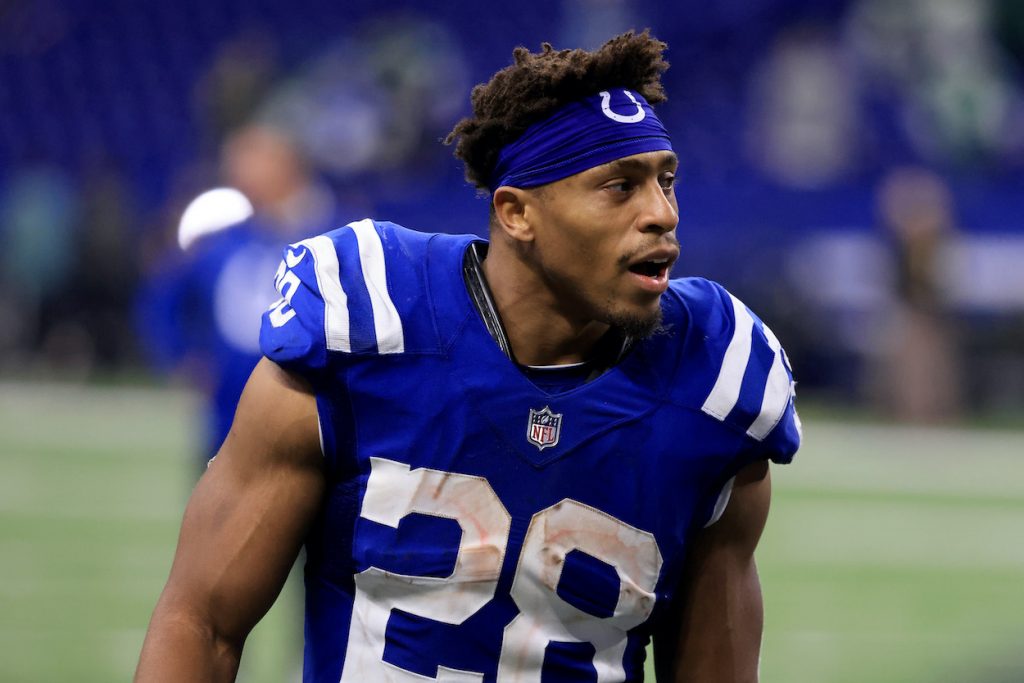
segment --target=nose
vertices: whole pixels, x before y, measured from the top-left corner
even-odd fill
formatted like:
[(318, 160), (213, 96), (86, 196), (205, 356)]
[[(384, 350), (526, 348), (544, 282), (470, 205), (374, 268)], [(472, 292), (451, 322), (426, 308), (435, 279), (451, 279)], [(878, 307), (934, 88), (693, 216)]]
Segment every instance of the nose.
[(642, 208), (641, 213), (638, 217), (641, 231), (662, 234), (673, 231), (678, 223), (678, 210), (675, 200), (674, 189), (666, 192), (657, 179), (646, 184), (642, 197)]

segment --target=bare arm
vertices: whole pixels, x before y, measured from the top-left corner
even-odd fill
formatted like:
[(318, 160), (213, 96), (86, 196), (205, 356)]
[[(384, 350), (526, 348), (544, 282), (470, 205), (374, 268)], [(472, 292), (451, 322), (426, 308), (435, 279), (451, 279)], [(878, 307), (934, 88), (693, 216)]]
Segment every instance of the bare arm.
[(240, 400), (232, 428), (215, 461), (201, 479), (186, 508), (172, 571), (152, 616), (136, 674), (135, 681), (232, 681), (235, 677), (244, 640), (252, 627), (265, 614), (279, 593), (321, 499), (324, 483), (315, 400), (307, 384), (264, 358), (255, 369)]
[(660, 680), (678, 683), (756, 683), (763, 623), (763, 605), (754, 552), (766, 522), (770, 500), (770, 479), (767, 461), (748, 466), (737, 475), (729, 504), (720, 520), (700, 533), (688, 561), (678, 624), (655, 640), (656, 661)]

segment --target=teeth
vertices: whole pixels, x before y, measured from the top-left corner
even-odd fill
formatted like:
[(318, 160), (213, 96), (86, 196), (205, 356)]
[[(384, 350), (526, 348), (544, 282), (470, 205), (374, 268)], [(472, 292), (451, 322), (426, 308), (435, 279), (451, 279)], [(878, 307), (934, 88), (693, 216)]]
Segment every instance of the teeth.
[(668, 258), (665, 258), (661, 259), (656, 259), (652, 260), (653, 263), (658, 264), (663, 264), (668, 262)]

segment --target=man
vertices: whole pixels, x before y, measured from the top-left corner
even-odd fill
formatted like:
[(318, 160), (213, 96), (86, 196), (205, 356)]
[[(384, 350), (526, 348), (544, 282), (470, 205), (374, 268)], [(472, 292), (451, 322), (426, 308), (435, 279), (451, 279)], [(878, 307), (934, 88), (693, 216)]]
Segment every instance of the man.
[(640, 681), (646, 644), (653, 635), (660, 680), (719, 682), (755, 681), (763, 610), (753, 553), (765, 521), (770, 493), (767, 460), (790, 461), (799, 441), (788, 363), (772, 332), (723, 289), (702, 279), (668, 281), (677, 253), (676, 155), (649, 103), (662, 101), (663, 44), (644, 33), (620, 35), (595, 52), (516, 49), (515, 63), (473, 91), (474, 116), (459, 123), (450, 137), (471, 181), (491, 192), (491, 239), (420, 234), (369, 219), (291, 246), (277, 275), (282, 298), (264, 317), (262, 360), (243, 394), (231, 433), (188, 505), (174, 567), (150, 625), (137, 680), (231, 680), (247, 633), (270, 605), (301, 545), (306, 545), (306, 679), (312, 681)]
[(284, 131), (262, 124), (251, 124), (232, 132), (221, 151), (221, 176), (232, 189), (221, 188), (204, 193), (191, 202), (180, 221), (178, 248), (164, 255), (143, 288), (137, 303), (137, 329), (148, 355), (158, 369), (180, 373), (204, 394), (202, 438), (198, 453), (196, 476), (203, 472), (229, 432), (240, 395), (261, 355), (259, 345), (259, 315), (276, 297), (272, 279), (284, 244), (338, 225), (339, 211), (332, 194), (316, 174), (295, 142)]

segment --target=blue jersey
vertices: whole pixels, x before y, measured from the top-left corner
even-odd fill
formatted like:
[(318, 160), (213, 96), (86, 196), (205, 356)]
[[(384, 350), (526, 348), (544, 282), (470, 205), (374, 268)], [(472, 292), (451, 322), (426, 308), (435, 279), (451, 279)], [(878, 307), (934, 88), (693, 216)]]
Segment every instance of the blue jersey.
[(271, 282), (285, 240), (253, 219), (205, 237), (176, 263), (168, 259), (163, 270), (147, 282), (139, 298), (137, 311), (139, 333), (150, 356), (162, 369), (170, 369), (188, 362), (199, 362), (205, 397), (205, 427), (201, 454), (202, 464), (215, 454), (228, 433), (239, 397), (249, 376), (261, 356), (259, 345), (259, 316), (277, 296)]
[(712, 518), (722, 488), (745, 464), (766, 459), (788, 463), (800, 443), (788, 360), (771, 331), (723, 288), (703, 279), (674, 280), (662, 300), (665, 330), (636, 344), (618, 364), (595, 380), (555, 394), (535, 386), (497, 346), (467, 292), (462, 273), (465, 253), (475, 236), (428, 235), (367, 219), (289, 247), (276, 279), (282, 298), (264, 316), (260, 342), (265, 356), (310, 379), (316, 393), (328, 481), (325, 504), (306, 542), (306, 681), (384, 681), (533, 682), (642, 680), (645, 647), (660, 615), (671, 612), (691, 537)]

